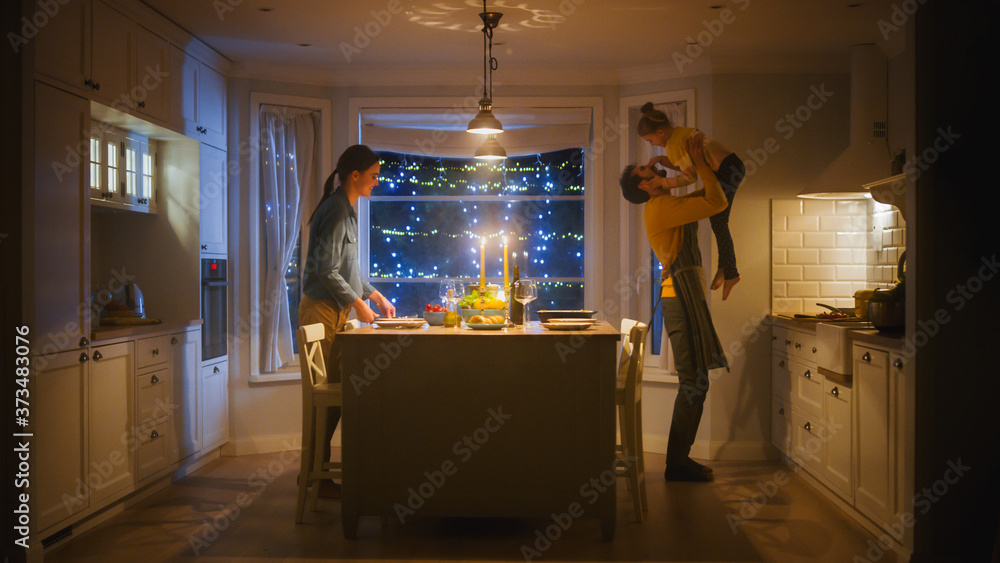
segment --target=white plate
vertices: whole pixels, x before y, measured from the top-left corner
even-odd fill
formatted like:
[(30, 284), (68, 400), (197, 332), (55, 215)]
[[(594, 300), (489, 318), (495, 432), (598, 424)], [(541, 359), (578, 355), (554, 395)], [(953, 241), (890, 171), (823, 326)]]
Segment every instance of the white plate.
[(591, 327), (594, 324), (590, 322), (559, 322), (553, 323), (551, 322), (541, 323), (544, 328), (551, 330), (585, 330)]
[(503, 323), (466, 323), (466, 326), (472, 329), (477, 330), (499, 330), (509, 326)]
[(581, 324), (592, 325), (598, 322), (594, 319), (565, 318), (553, 318), (546, 321), (546, 324), (562, 324), (566, 323), (573, 324)]
[(376, 326), (380, 328), (418, 328), (423, 326), (427, 322), (421, 318), (409, 318), (399, 317), (397, 318), (376, 319), (373, 323)]

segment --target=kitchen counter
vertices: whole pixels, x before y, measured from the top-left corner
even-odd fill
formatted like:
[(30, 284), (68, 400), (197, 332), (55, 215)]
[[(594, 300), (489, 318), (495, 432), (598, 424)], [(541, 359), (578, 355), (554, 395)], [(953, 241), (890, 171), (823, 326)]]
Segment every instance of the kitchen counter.
[(853, 330), (849, 332), (849, 336), (856, 342), (865, 343), (892, 349), (901, 349), (905, 342), (905, 333), (901, 332), (896, 333), (890, 332), (881, 332), (872, 328), (870, 329), (863, 329)]
[(91, 335), (92, 344), (105, 344), (112, 340), (128, 339), (161, 333), (179, 332), (194, 326), (199, 326), (203, 323), (201, 319), (192, 319), (190, 320), (173, 320), (152, 324), (129, 326), (98, 326), (92, 330)]

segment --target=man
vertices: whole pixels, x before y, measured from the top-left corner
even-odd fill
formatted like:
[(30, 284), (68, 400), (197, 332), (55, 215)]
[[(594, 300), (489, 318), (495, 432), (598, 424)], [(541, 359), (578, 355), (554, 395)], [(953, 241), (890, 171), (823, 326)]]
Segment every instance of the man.
[(631, 166), (626, 168), (620, 180), (623, 196), (632, 203), (643, 204), (647, 238), (652, 249), (664, 268), (660, 295), (665, 329), (670, 340), (680, 384), (674, 407), (668, 441), (665, 479), (669, 481), (712, 481), (712, 469), (693, 461), (689, 456), (698, 428), (708, 387), (708, 370), (728, 366), (721, 344), (715, 331), (707, 305), (703, 283), (704, 275), (697, 237), (697, 221), (714, 215), (727, 208), (727, 198), (717, 178), (706, 161), (703, 138), (690, 138), (685, 141), (685, 146), (704, 184), (704, 189), (682, 197), (672, 196), (662, 185), (663, 178), (656, 177), (644, 179), (632, 174)]

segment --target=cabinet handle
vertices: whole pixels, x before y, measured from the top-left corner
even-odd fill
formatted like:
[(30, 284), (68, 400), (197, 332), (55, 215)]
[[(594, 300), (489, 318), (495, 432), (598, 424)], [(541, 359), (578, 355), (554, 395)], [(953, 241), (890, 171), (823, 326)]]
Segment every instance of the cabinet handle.
[(213, 369), (213, 373), (219, 373), (220, 371), (219, 367), (217, 366), (216, 365)]
[(811, 379), (811, 370), (806, 370), (803, 375), (804, 375), (805, 378), (810, 379)]
[(81, 337), (79, 342), (79, 346), (82, 347), (88, 346), (90, 344), (89, 340), (85, 337)]
[(144, 101), (139, 101), (136, 105), (140, 108), (145, 108), (146, 105)]
[(812, 347), (812, 349), (811, 350), (813, 354), (817, 353), (817, 347)]
[(180, 341), (176, 338), (178, 337), (172, 337), (171, 344), (176, 344)]
[(779, 415), (783, 415), (785, 414), (784, 409), (785, 408), (781, 407), (778, 412)]
[(786, 339), (785, 341), (785, 345), (787, 346), (791, 344), (791, 341)]
[(777, 337), (773, 335), (772, 336), (772, 341), (776, 341), (777, 339)]
[(902, 369), (903, 367), (903, 363), (901, 359), (897, 358), (893, 364), (896, 369)]
[(785, 363), (784, 360), (780, 360), (778, 364), (779, 367), (785, 367)]
[(150, 439), (155, 439), (159, 437), (160, 436), (158, 432), (156, 430), (152, 430), (151, 434), (150, 435)]
[(811, 432), (811, 424), (808, 422), (806, 422), (803, 428), (807, 431)]
[(202, 246), (201, 244), (201, 250), (207, 250), (207, 244), (203, 244)]
[(80, 363), (84, 363), (88, 361), (90, 359), (89, 358), (86, 352), (82, 352), (80, 356), (79, 361)]
[(158, 348), (152, 350), (152, 354), (153, 356), (157, 356), (159, 353), (159, 352)]
[(155, 375), (154, 374), (151, 378), (150, 383), (153, 384), (159, 383), (159, 378)]
[(802, 348), (801, 347), (801, 344), (797, 342), (795, 344), (795, 348), (798, 349)]
[(103, 356), (100, 351), (95, 351), (93, 355), (93, 360), (97, 361), (102, 360)]
[(862, 357), (862, 360), (869, 363), (871, 362), (871, 358), (870, 353), (867, 352), (866, 351)]
[(831, 394), (836, 397), (839, 397), (839, 391), (838, 387), (834, 387), (831, 391)]

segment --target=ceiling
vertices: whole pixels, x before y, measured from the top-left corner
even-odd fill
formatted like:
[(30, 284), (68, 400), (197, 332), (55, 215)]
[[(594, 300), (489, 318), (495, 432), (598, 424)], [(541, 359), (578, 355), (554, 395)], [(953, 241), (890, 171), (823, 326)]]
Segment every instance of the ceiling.
[[(797, 61), (804, 68), (819, 61), (834, 61), (847, 71), (850, 45), (857, 43), (883, 43), (884, 24), (893, 20), (890, 0), (488, 0), (488, 9), (504, 13), (494, 39), (494, 55), (499, 61), (498, 73), (511, 69), (559, 72), (636, 69), (659, 66), (681, 72), (710, 65), (716, 69), (758, 68), (770, 61)], [(341, 73), (402, 69), (482, 68), (481, 2), (470, 0), (380, 0), (373, 2), (330, 0), (142, 0), (235, 63), (234, 67), (315, 69)]]

